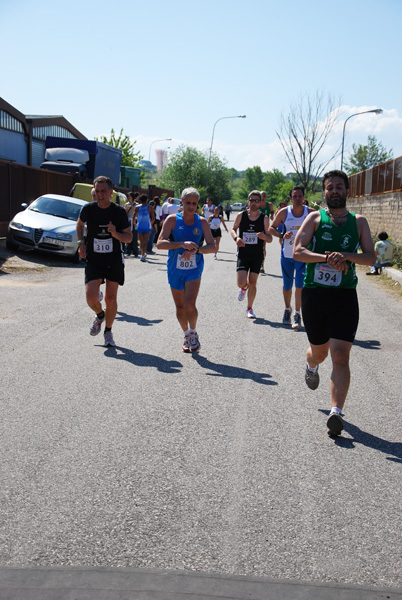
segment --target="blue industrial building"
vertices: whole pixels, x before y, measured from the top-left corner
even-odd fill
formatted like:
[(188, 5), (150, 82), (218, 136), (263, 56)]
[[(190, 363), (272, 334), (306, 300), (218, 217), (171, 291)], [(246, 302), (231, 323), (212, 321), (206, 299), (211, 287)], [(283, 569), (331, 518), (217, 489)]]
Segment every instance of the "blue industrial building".
[(39, 168), (44, 160), (46, 136), (52, 136), (79, 139), (88, 139), (62, 116), (25, 115), (0, 97), (0, 159)]

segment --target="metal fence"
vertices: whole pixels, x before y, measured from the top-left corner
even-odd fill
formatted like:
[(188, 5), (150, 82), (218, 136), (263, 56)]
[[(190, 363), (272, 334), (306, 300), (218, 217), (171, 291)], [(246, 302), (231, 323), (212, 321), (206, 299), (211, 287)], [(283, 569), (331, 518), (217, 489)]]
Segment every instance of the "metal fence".
[(402, 190), (402, 157), (397, 158), (381, 164), (364, 171), (349, 176), (349, 196), (352, 197), (373, 195)]

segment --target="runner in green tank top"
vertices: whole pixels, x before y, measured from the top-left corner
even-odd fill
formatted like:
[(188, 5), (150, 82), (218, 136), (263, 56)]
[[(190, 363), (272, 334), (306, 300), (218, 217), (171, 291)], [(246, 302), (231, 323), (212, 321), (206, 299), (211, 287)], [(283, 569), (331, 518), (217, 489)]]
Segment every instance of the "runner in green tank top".
[[(307, 265), (302, 296), (302, 309), (303, 319), (310, 345), (307, 351), (307, 360), (305, 380), (309, 388), (315, 390), (319, 384), (318, 365), (322, 363), (330, 351), (332, 362), (332, 371), (330, 383), (331, 403), (332, 407), (327, 423), (329, 435), (339, 436), (344, 426), (342, 413), (350, 383), (349, 356), (356, 332), (359, 316), (358, 304), (356, 291), (357, 279), (354, 264), (367, 265), (373, 264), (375, 256), (370, 230), (366, 219), (362, 216), (349, 213), (346, 207), (347, 192), (349, 185), (347, 175), (341, 171), (332, 171), (325, 174), (322, 181), (324, 200), (329, 210), (314, 211), (306, 218), (296, 236), (293, 254), (294, 260), (304, 261)], [(359, 245), (362, 252), (357, 252)]]

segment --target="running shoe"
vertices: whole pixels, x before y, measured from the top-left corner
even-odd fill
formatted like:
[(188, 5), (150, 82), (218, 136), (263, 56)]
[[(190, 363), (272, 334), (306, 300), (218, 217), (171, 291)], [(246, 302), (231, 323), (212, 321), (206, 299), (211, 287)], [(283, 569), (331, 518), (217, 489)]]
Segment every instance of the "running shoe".
[(244, 288), (240, 288), (239, 292), (238, 293), (238, 299), (239, 301), (243, 301), (245, 297), (248, 287)]
[(214, 259), (216, 260), (217, 259), (217, 255), (215, 253), (214, 255)]
[(253, 319), (257, 318), (256, 317), (256, 316), (252, 308), (248, 308), (246, 312), (248, 318)]
[(183, 352), (188, 353), (191, 351), (190, 348), (190, 334), (186, 334), (188, 335), (184, 335), (184, 339), (182, 349)]
[(286, 308), (284, 312), (282, 323), (285, 325), (291, 325), (291, 316), (292, 310), (291, 308), (289, 309)]
[(190, 334), (190, 348), (191, 352), (195, 352), (199, 350), (200, 348), (200, 344), (197, 332), (195, 331), (191, 333)]
[(337, 413), (331, 413), (327, 421), (328, 433), (328, 435), (333, 436), (339, 436), (344, 428), (344, 422), (341, 416), (341, 414)]
[(116, 345), (115, 340), (114, 342), (112, 331), (108, 331), (104, 333), (104, 346), (107, 347), (115, 347)]
[(103, 293), (100, 289), (99, 291), (99, 302), (102, 302), (103, 298)]
[(319, 381), (318, 366), (316, 372), (312, 372), (306, 365), (305, 380), (305, 381), (308, 387), (312, 390), (314, 390), (318, 388), (319, 385)]
[(99, 334), (101, 329), (101, 326), (105, 319), (105, 317), (104, 317), (101, 319), (98, 318), (98, 316), (96, 316), (90, 329), (90, 334), (91, 336), (95, 336)]
[(146, 262), (146, 255), (142, 255), (144, 256), (141, 256), (140, 260), (143, 262)]
[(300, 329), (301, 325), (301, 316), (299, 313), (295, 313), (293, 317), (292, 329), (297, 330), (297, 331)]
[(264, 261), (261, 265), (260, 269), (260, 273), (265, 273), (264, 266)]

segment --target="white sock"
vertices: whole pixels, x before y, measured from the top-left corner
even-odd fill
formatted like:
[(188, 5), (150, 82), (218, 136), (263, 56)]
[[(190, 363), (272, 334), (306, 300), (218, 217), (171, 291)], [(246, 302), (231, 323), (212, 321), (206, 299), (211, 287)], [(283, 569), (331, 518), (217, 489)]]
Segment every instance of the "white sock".
[(189, 329), (183, 333), (185, 334), (183, 335), (188, 336), (191, 332), (193, 330)]
[(342, 415), (342, 410), (337, 407), (332, 407), (330, 414), (335, 414)]
[(295, 316), (296, 314), (300, 314), (300, 311), (295, 310), (295, 314), (294, 312)]
[(308, 363), (307, 364), (307, 369), (311, 372), (316, 373), (318, 368), (318, 364), (315, 368), (310, 367)]

